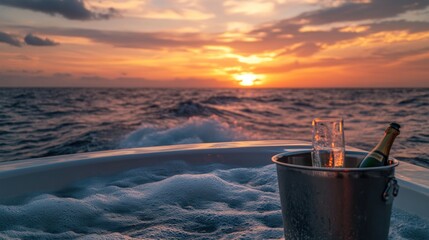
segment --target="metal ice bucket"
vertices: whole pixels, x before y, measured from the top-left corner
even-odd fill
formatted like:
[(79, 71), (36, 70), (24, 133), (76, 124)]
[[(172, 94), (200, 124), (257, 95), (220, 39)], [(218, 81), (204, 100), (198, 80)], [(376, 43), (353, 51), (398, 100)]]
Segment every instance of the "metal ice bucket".
[(362, 152), (346, 151), (345, 168), (312, 168), (311, 151), (302, 151), (300, 152), (288, 152), (276, 155), (271, 159), (276, 163), (284, 229), (285, 239), (315, 239), (319, 240), (326, 239), (346, 239), (379, 240), (388, 238), (393, 197), (397, 195), (399, 187), (394, 176), (394, 170), (398, 164), (398, 160), (390, 159), (388, 166), (369, 168), (356, 168), (366, 154)]

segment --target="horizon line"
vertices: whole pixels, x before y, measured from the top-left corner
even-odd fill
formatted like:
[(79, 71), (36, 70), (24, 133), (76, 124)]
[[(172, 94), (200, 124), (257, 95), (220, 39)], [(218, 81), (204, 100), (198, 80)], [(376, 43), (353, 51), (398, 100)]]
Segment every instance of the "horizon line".
[(113, 87), (106, 86), (102, 87), (88, 86), (0, 86), (0, 89), (183, 89), (181, 90), (190, 89), (207, 89), (216, 90), (227, 89), (242, 90), (240, 89), (247, 90), (245, 89), (252, 90), (259, 90), (282, 89), (324, 89), (322, 90), (331, 89), (333, 90), (338, 89), (397, 89), (429, 89), (429, 86), (425, 87), (408, 86), (406, 87), (145, 87), (141, 86), (137, 87), (119, 87), (111, 86)]

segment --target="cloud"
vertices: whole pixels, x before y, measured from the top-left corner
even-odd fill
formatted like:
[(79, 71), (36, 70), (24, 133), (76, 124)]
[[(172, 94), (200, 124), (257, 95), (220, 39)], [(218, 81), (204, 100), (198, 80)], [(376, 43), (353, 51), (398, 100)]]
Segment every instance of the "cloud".
[(39, 74), (43, 73), (43, 70), (36, 70), (20, 69), (15, 69), (11, 70), (7, 70), (4, 72), (8, 73), (15, 74), (22, 74), (20, 75), (25, 74), (32, 75)]
[(111, 31), (90, 29), (74, 28), (52, 28), (17, 26), (15, 27), (31, 32), (39, 32), (44, 34), (51, 35), (74, 37), (80, 37), (89, 39), (95, 42), (109, 44), (116, 47), (150, 49), (174, 48), (189, 47), (199, 47), (205, 45), (213, 45), (214, 41), (212, 35), (208, 36), (199, 33), (161, 32), (140, 32), (118, 31)]
[[(348, 1), (340, 1), (340, 4), (335, 4), (318, 10), (305, 12), (295, 17), (289, 18), (263, 25), (251, 31), (248, 35), (259, 36), (257, 41), (251, 43), (237, 42), (230, 44), (234, 49), (249, 52), (270, 50), (277, 49), (286, 49), (298, 44), (305, 46), (294, 53), (298, 56), (303, 56), (317, 53), (321, 48), (316, 46), (325, 46), (335, 44), (339, 42), (366, 37), (378, 33), (385, 32), (404, 31), (404, 34), (409, 33), (425, 32), (429, 31), (429, 21), (393, 20), (391, 18), (410, 11), (426, 9), (429, 5), (429, 0), (402, 0), (392, 1), (384, 0), (362, 1), (350, 0)], [(349, 22), (371, 20), (363, 23), (356, 22), (353, 24)], [(283, 54), (292, 52), (286, 50)]]
[(300, 57), (307, 57), (312, 55), (319, 51), (321, 48), (319, 45), (312, 42), (306, 42), (308, 43), (304, 43), (297, 47), (291, 50), (290, 52)]
[(303, 13), (294, 18), (286, 20), (289, 22), (306, 22), (307, 24), (318, 25), (339, 22), (356, 21), (380, 19), (394, 17), (398, 15), (409, 11), (425, 9), (429, 4), (429, 0), (397, 0), (393, 1), (389, 0), (373, 0), (366, 2), (367, 1), (356, 2), (354, 1), (345, 3), (335, 7), (326, 8), (318, 10)]
[(25, 9), (33, 11), (40, 12), (52, 15), (60, 15), (68, 19), (75, 20), (85, 20), (104, 19), (108, 19), (119, 14), (115, 8), (109, 8), (101, 12), (96, 12), (91, 10), (87, 8), (84, 0), (0, 0), (0, 5), (2, 5), (19, 8)]
[(411, 56), (417, 55), (428, 54), (429, 56), (429, 47), (420, 47), (422, 48), (405, 49), (407, 50), (400, 49), (402, 50), (394, 49), (394, 50), (386, 48), (378, 49), (372, 53), (374, 56), (378, 56), (387, 59), (398, 59), (405, 58)]
[(264, 14), (268, 14), (274, 11), (275, 7), (275, 3), (270, 1), (258, 0), (226, 0), (223, 5), (226, 9), (226, 11), (230, 14), (240, 14), (249, 15)]
[(59, 72), (54, 74), (51, 76), (58, 78), (69, 78), (74, 76), (70, 73), (66, 72)]
[(207, 20), (215, 17), (213, 10), (213, 5), (216, 5), (215, 1), (208, 0), (212, 2), (198, 0), (124, 0), (86, 0), (86, 3), (92, 7), (97, 8), (103, 8), (107, 5), (112, 7), (121, 12), (123, 16), (131, 18), (152, 19), (177, 20), (194, 21)]
[[(344, 31), (344, 27), (338, 27), (325, 31), (320, 30), (305, 32), (301, 32), (300, 28), (305, 25), (291, 24), (285, 25), (283, 21), (259, 28), (247, 33), (242, 33), (243, 37), (226, 42), (222, 40), (222, 34), (216, 33), (207, 34), (199, 33), (159, 32), (143, 32), (115, 31), (75, 28), (52, 28), (17, 26), (15, 28), (30, 32), (38, 32), (42, 34), (72, 37), (78, 37), (85, 38), (98, 43), (108, 44), (117, 47), (146, 49), (151, 50), (166, 49), (199, 48), (205, 46), (224, 46), (232, 49), (233, 53), (242, 55), (251, 54), (255, 54), (267, 51), (279, 50), (284, 54), (293, 54), (299, 57), (310, 56), (317, 53), (322, 50), (322, 46), (328, 46), (341, 42), (360, 38), (383, 32), (388, 32), (403, 31), (404, 33), (419, 33), (429, 31), (429, 22), (420, 22), (412, 21), (399, 20), (395, 21), (379, 21), (379, 22), (357, 25), (356, 28), (363, 28), (367, 30), (363, 31)], [(247, 42), (243, 39), (247, 36), (251, 37), (253, 35), (261, 35), (257, 41)], [(285, 35), (290, 36), (285, 39)]]
[(168, 9), (164, 10), (159, 10), (145, 11), (141, 13), (140, 17), (156, 19), (182, 20), (206, 20), (214, 17), (214, 15), (209, 13), (206, 13), (199, 11), (191, 9), (183, 9), (173, 10)]
[(25, 44), (36, 46), (55, 46), (59, 44), (60, 43), (54, 42), (54, 41), (47, 38), (44, 39), (37, 36), (35, 36), (30, 33), (25, 36), (24, 41), (27, 43)]
[(21, 42), (15, 37), (9, 34), (2, 32), (0, 32), (0, 42), (3, 42), (13, 46), (19, 47), (21, 46)]
[[(377, 34), (378, 38), (373, 40), (380, 43), (384, 40), (389, 41), (388, 34), (395, 35), (399, 30), (403, 36), (394, 36), (399, 41), (406, 41), (407, 37), (417, 36), (420, 34), (423, 38), (429, 30), (429, 22), (417, 21), (396, 20), (392, 21), (376, 21), (372, 23), (366, 23), (354, 26), (357, 29), (365, 29), (357, 31), (344, 31), (344, 26), (338, 27), (333, 27), (327, 30), (317, 29), (310, 31), (299, 31), (307, 24), (303, 23), (291, 23), (290, 19), (286, 19), (253, 30), (249, 34), (265, 36), (258, 41), (250, 43), (238, 42), (234, 42), (229, 45), (237, 51), (248, 52), (265, 51), (279, 49), (287, 49), (298, 44), (305, 46), (295, 53), (301, 56), (315, 54), (323, 48), (317, 46), (330, 46), (338, 43), (355, 39), (362, 39)], [(287, 51), (282, 54), (292, 53), (293, 52)]]
[(377, 32), (386, 31), (390, 31), (405, 30), (411, 33), (422, 32), (429, 31), (429, 22), (417, 21), (412, 21), (398, 20), (396, 21), (384, 21), (366, 25), (370, 27), (370, 31), (368, 31), (373, 33)]

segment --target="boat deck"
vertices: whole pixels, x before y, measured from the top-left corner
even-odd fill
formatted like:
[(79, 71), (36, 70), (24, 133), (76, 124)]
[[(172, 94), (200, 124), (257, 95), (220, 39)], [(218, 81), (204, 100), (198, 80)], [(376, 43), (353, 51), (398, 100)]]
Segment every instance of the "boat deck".
[[(311, 144), (307, 142), (284, 140), (271, 140), (267, 141), (251, 141), (191, 144), (137, 148), (85, 153), (24, 160), (0, 163), (0, 201), (6, 201), (12, 198), (33, 193), (46, 192), (62, 189), (80, 180), (92, 177), (107, 176), (135, 168), (151, 166), (170, 161), (180, 160), (192, 164), (201, 165), (215, 162), (240, 167), (254, 167), (272, 164), (271, 157), (276, 154), (287, 151), (291, 152), (311, 149)], [(396, 170), (396, 176), (400, 185), (400, 192), (394, 202), (394, 206), (413, 214), (429, 219), (429, 208), (427, 204), (429, 200), (429, 169), (421, 167), (401, 161)], [(363, 150), (350, 147), (346, 150), (359, 151)]]

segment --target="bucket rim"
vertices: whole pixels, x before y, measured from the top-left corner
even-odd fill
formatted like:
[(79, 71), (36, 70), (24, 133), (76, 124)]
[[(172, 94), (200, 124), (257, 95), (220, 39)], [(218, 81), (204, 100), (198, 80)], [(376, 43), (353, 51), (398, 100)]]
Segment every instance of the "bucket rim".
[[(280, 159), (284, 157), (303, 154), (311, 153), (311, 150), (300, 150), (302, 151), (286, 152), (277, 154), (272, 157), (272, 161), (277, 165), (280, 165), (285, 167), (303, 170), (319, 171), (330, 172), (355, 172), (378, 171), (383, 171), (391, 169), (396, 167), (399, 165), (399, 161), (396, 159), (388, 157), (390, 158), (388, 159), (394, 161), (391, 165), (377, 167), (355, 168), (330, 168), (320, 167), (306, 166), (300, 165), (281, 162)], [(364, 152), (356, 151), (346, 151), (346, 153), (351, 154), (365, 154)]]

